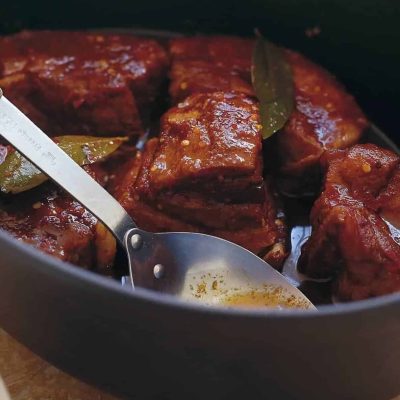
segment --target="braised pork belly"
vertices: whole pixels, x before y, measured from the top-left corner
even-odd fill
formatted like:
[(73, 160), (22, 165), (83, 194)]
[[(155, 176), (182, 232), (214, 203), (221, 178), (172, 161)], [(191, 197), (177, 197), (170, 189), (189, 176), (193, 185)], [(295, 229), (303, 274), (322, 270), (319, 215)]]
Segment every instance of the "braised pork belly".
[[(217, 186), (219, 194), (224, 193), (229, 194), (230, 188), (235, 191), (253, 186), (261, 185), (263, 181), (261, 151), (262, 146), (257, 104), (254, 100), (240, 94), (214, 92), (190, 96), (176, 107), (171, 108), (162, 118), (159, 139), (159, 145), (156, 151), (147, 176), (149, 183), (149, 192), (156, 193), (174, 187), (179, 187), (196, 192), (202, 192), (208, 187)], [(143, 192), (147, 189), (143, 181)]]
[(308, 275), (319, 278), (332, 278), (334, 283), (334, 292), (340, 300), (358, 300), (394, 292), (400, 290), (400, 158), (392, 152), (370, 144), (355, 146), (347, 150), (339, 150), (326, 153), (322, 160), (326, 175), (323, 192), (313, 207), (311, 218), (313, 229), (312, 236), (303, 248), (299, 266), (302, 271)]
[(159, 138), (149, 141), (145, 150), (126, 166), (115, 180), (117, 184), (113, 191), (115, 196), (142, 228), (152, 231), (190, 231), (208, 233), (233, 241), (262, 256), (279, 269), (286, 255), (286, 231), (282, 213), (277, 205), (277, 200), (268, 179), (265, 183), (262, 177), (261, 139), (257, 105), (254, 100), (239, 93), (214, 92), (195, 94), (167, 112), (162, 118)]
[(0, 38), (0, 85), (8, 97), (27, 114), (30, 118), (49, 134), (54, 135), (63, 134), (124, 135), (138, 135), (142, 130), (142, 118), (158, 94), (160, 83), (165, 79), (168, 60), (166, 52), (156, 41), (124, 35), (77, 32), (26, 31), (15, 35)]
[[(0, 216), (0, 229), (7, 231), (13, 236), (35, 247), (44, 252), (67, 262), (86, 268), (105, 272), (113, 263), (116, 250), (116, 242), (111, 234), (98, 220), (76, 201), (63, 191), (50, 182), (31, 190), (15, 195), (6, 196), (1, 199)], [(100, 183), (104, 184), (107, 176), (100, 164), (84, 167), (87, 172)]]

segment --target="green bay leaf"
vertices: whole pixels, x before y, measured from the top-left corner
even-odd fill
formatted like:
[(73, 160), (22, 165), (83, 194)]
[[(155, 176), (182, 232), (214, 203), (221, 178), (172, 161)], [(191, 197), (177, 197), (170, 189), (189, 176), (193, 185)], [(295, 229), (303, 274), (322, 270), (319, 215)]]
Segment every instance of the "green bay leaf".
[(294, 93), (293, 78), (291, 68), (285, 57), (284, 50), (263, 38), (259, 36), (256, 41), (253, 53), (251, 71), (253, 88), (259, 101), (260, 113), (260, 120), (262, 127), (262, 135), (265, 140), (283, 127), (289, 118), (294, 108)]
[[(63, 150), (78, 164), (82, 166), (94, 163), (105, 159), (116, 150), (120, 147), (120, 145), (129, 139), (122, 137), (114, 137), (110, 138), (73, 135), (68, 136), (62, 136), (54, 138), (59, 147)], [(0, 188), (1, 192), (14, 194), (29, 190), (39, 185), (48, 180), (48, 177), (39, 170), (18, 152), (13, 150), (8, 153), (3, 163), (0, 164)]]

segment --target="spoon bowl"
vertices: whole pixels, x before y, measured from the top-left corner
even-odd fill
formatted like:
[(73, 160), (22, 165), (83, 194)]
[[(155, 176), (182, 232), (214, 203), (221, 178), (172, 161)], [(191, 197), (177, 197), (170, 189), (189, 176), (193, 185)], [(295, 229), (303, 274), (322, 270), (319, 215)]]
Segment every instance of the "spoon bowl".
[(177, 296), (185, 300), (199, 301), (212, 305), (218, 305), (228, 296), (234, 293), (247, 293), (253, 291), (272, 291), (279, 288), (281, 299), (292, 297), (300, 308), (315, 308), (302, 292), (289, 283), (281, 274), (260, 258), (244, 248), (226, 240), (205, 234), (180, 232), (156, 233), (150, 233), (135, 229), (126, 234), (126, 247), (129, 253), (129, 259), (134, 285)]

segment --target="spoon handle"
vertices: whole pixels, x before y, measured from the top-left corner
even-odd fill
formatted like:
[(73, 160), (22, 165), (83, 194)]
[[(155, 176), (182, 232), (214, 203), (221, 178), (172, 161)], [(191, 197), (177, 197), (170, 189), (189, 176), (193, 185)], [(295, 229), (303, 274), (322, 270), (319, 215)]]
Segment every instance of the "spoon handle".
[(102, 187), (93, 179), (61, 149), (41, 130), (15, 106), (3, 96), (2, 90), (0, 88), (0, 134), (24, 156), (84, 206), (106, 225), (123, 246), (125, 233), (130, 229), (137, 228), (134, 222), (119, 203)]

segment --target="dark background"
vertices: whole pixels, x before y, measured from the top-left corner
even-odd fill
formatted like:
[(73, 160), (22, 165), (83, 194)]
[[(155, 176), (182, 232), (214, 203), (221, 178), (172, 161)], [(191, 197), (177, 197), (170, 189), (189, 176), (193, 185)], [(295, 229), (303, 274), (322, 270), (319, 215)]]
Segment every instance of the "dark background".
[[(237, 33), (251, 36), (256, 26), (269, 38), (279, 43), (300, 50), (332, 71), (349, 87), (372, 120), (399, 143), (400, 137), (397, 126), (400, 88), (400, 2), (393, 0), (263, 0), (227, 1), (215, 0), (192, 1), (176, 0), (161, 1), (103, 0), (84, 0), (54, 1), (36, 0), (12, 1), (0, 0), (0, 32), (13, 32), (26, 28), (84, 28), (107, 27), (141, 27), (190, 32), (208, 32)], [(306, 35), (306, 30), (315, 27), (320, 30), (320, 34), (311, 38)]]

